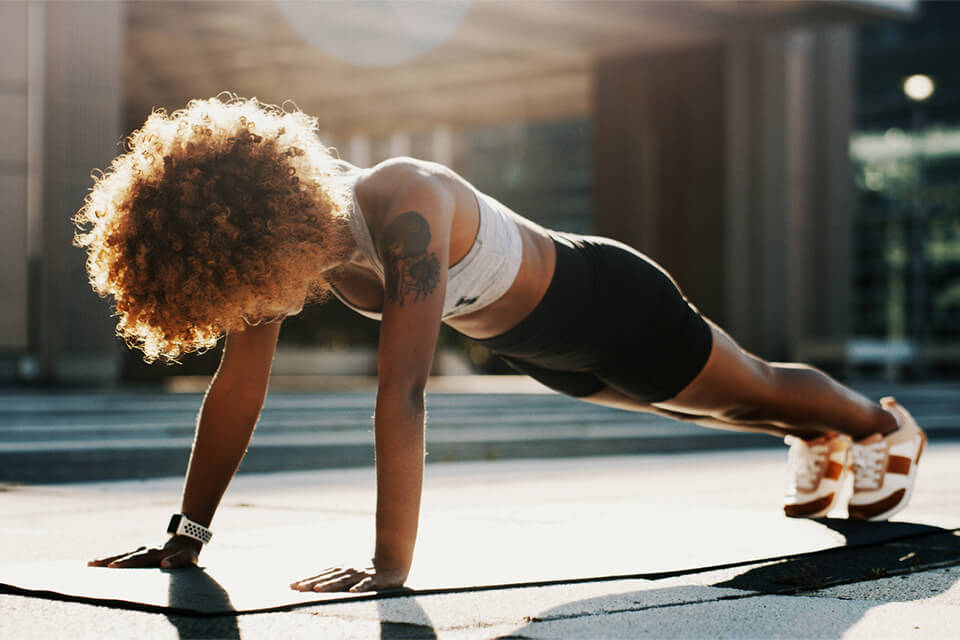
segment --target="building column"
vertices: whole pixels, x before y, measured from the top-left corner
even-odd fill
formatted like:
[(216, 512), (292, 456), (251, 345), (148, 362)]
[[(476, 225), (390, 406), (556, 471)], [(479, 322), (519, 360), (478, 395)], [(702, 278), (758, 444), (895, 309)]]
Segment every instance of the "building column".
[(789, 123), (787, 110), (788, 80), (785, 76), (786, 47), (782, 35), (738, 38), (727, 42), (724, 58), (728, 81), (724, 87), (725, 121), (729, 143), (725, 151), (725, 180), (727, 184), (722, 239), (727, 247), (727, 269), (719, 286), (724, 290), (724, 328), (747, 349), (767, 359), (785, 360), (788, 348), (791, 295), (788, 285), (787, 259), (793, 240), (787, 237), (787, 182), (791, 167), (787, 150)]
[(817, 32), (811, 56), (812, 71), (810, 78), (815, 98), (814, 122), (811, 127), (814, 159), (810, 172), (815, 196), (811, 213), (811, 241), (813, 245), (809, 265), (811, 273), (806, 338), (811, 341), (833, 343), (845, 339), (851, 333), (852, 277), (852, 246), (854, 187), (849, 151), (853, 117), (854, 51), (854, 34), (850, 28), (832, 28)]
[(27, 228), (29, 147), (28, 142), (28, 105), (30, 90), (30, 76), (28, 66), (28, 34), (29, 12), (26, 2), (0, 3), (0, 139), (4, 143), (0, 147), (0, 289), (3, 293), (3, 303), (0, 307), (0, 381), (15, 379), (28, 344), (27, 299), (27, 273), (28, 247)]
[(91, 171), (106, 168), (121, 148), (122, 73), (124, 53), (123, 3), (95, 1), (43, 3), (45, 28), (42, 32), (45, 76), (43, 108), (43, 200), (40, 251), (39, 291), (30, 292), (40, 301), (30, 322), (38, 323), (38, 342), (41, 376), (49, 381), (96, 383), (115, 381), (119, 370), (121, 343), (114, 335), (115, 324), (108, 302), (97, 297), (87, 282), (84, 251), (72, 246), (74, 228), (70, 219), (82, 205), (92, 182)]

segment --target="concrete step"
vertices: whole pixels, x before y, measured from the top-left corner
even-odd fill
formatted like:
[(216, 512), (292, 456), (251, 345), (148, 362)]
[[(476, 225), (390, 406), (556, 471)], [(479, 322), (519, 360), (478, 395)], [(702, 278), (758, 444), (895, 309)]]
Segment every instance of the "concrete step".
[[(203, 394), (137, 391), (63, 392), (0, 392), (0, 482), (51, 483), (146, 478), (183, 475)], [(428, 397), (427, 462), (487, 459), (564, 457), (769, 447), (782, 446), (775, 437), (710, 429), (649, 414), (608, 409), (552, 393), (433, 393)], [(241, 473), (365, 466), (373, 464), (373, 413), (375, 394), (369, 390), (319, 393), (270, 393)], [(921, 387), (863, 388), (870, 397), (892, 394), (908, 407), (933, 440), (960, 438), (960, 391), (948, 385), (930, 385)]]

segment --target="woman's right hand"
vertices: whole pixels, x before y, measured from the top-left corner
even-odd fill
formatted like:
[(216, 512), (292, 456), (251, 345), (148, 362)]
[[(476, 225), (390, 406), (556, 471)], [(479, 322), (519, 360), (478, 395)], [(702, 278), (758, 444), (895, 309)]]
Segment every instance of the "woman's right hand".
[(153, 548), (140, 547), (133, 551), (105, 558), (89, 561), (87, 566), (96, 567), (123, 568), (146, 568), (157, 567), (165, 569), (171, 569), (188, 567), (196, 564), (202, 545), (199, 541), (181, 536), (173, 536), (163, 547)]

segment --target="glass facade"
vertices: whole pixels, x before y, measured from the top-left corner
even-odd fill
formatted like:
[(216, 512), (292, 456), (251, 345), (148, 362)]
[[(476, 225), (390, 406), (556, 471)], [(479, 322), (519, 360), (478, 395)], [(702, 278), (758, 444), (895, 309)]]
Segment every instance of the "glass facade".
[[(919, 378), (960, 372), (960, 63), (960, 3), (921, 2), (916, 20), (861, 26), (858, 35), (856, 101), (851, 151), (857, 193), (854, 235), (854, 338), (882, 340), (903, 347), (905, 372)], [(919, 73), (933, 80), (933, 93), (923, 101), (911, 99), (905, 90), (906, 79)]]

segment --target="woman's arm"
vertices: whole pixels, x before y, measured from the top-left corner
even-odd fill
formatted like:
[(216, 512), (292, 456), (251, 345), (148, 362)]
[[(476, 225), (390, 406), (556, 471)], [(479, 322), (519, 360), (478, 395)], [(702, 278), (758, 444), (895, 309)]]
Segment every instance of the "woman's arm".
[[(278, 322), (250, 327), (227, 337), (220, 365), (205, 396), (198, 418), (196, 434), (188, 468), (181, 509), (187, 517), (208, 527), (222, 497), (244, 455), (261, 410), (267, 388), (270, 369), (280, 327)], [(163, 548), (139, 549), (133, 552), (90, 562), (90, 566), (108, 566), (118, 568), (160, 566), (167, 568), (187, 566), (195, 562), (201, 548), (200, 542), (175, 535)]]
[(432, 176), (414, 175), (404, 182), (406, 189), (395, 195), (373, 232), (385, 267), (385, 293), (378, 354), (379, 383), (375, 413), (375, 437), (377, 488), (376, 543), (373, 567), (360, 570), (342, 567), (328, 569), (315, 576), (292, 583), (291, 588), (303, 591), (362, 591), (402, 587), (410, 570), (417, 533), (425, 451), (424, 393), (439, 330), (446, 287), (450, 229), (455, 202), (449, 189)]
[(226, 339), (220, 365), (205, 396), (200, 412), (182, 500), (182, 512), (189, 518), (208, 527), (230, 481), (235, 473), (245, 453), (262, 408), (267, 390), (270, 371), (281, 323), (275, 322), (249, 327), (243, 331), (230, 334)]
[(385, 218), (377, 243), (385, 266), (385, 294), (378, 355), (379, 382), (375, 418), (376, 464), (378, 494), (374, 568), (405, 580), (411, 566), (418, 521), (425, 450), (425, 419), (424, 392), (434, 354), (441, 318), (446, 285), (450, 229), (454, 207), (452, 195), (432, 178), (418, 178), (412, 187), (393, 202)]

